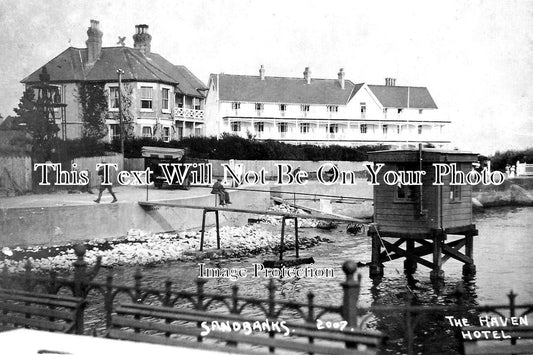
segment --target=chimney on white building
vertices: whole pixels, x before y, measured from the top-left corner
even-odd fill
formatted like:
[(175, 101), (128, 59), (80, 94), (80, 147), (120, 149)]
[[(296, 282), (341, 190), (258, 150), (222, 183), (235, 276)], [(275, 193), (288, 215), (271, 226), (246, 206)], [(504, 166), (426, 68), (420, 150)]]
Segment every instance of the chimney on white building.
[(395, 86), (395, 83), (396, 79), (394, 78), (385, 78), (385, 85), (388, 86)]
[(102, 47), (102, 37), (103, 33), (99, 28), (99, 21), (95, 20), (90, 20), (90, 26), (87, 31), (88, 38), (86, 42), (88, 55), (87, 62), (88, 65), (92, 65), (97, 61), (100, 56)]
[(305, 81), (306, 79), (307, 84), (310, 84), (311, 82), (311, 71), (309, 67), (305, 67), (305, 69), (303, 73), (304, 77)]
[(145, 24), (135, 25), (136, 32), (133, 36), (134, 44), (134, 48), (140, 49), (143, 54), (148, 54), (151, 50), (151, 42), (152, 36), (148, 32), (149, 26)]
[(261, 65), (259, 71), (259, 75), (261, 80), (265, 80), (265, 70), (263, 65)]
[(338, 78), (339, 82), (340, 85), (343, 90), (345, 89), (345, 73), (343, 68), (340, 68), (340, 70), (338, 74)]

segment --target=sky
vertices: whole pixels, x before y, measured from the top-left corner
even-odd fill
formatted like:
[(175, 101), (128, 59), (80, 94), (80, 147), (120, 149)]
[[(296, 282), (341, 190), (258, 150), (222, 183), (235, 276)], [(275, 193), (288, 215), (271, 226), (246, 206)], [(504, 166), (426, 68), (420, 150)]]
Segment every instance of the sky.
[(266, 69), (266, 75), (301, 77), (305, 67), (310, 67), (315, 78), (336, 78), (339, 68), (345, 68), (346, 78), (356, 83), (384, 84), (384, 77), (396, 78), (396, 85), (427, 86), (436, 102), (442, 119), (453, 121), (450, 129), (453, 147), (485, 154), (501, 150), (533, 147), (533, 0), (422, 1), (286, 0), (175, 0), (171, 1), (105, 0), (80, 1), (66, 0), (0, 0), (0, 82), (2, 89), (0, 97), (0, 112), (2, 116), (12, 115), (23, 90), (21, 80), (70, 46), (84, 48), (87, 37), (86, 32), (91, 19), (99, 20), (103, 36), (103, 46), (116, 46), (118, 36), (126, 36), (126, 46), (133, 46), (133, 36), (136, 24), (148, 24), (152, 40), (152, 51), (160, 54), (175, 64), (185, 65), (206, 84), (210, 73), (257, 75), (261, 63)]

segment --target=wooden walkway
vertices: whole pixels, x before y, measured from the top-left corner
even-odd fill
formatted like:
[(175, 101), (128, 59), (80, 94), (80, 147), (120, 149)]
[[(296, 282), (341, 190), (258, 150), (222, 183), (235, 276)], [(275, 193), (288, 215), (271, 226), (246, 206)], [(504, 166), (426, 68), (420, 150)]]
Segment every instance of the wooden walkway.
[(370, 223), (370, 219), (348, 218), (344, 218), (332, 216), (318, 216), (307, 214), (270, 211), (246, 209), (227, 207), (203, 206), (186, 205), (169, 202), (159, 202), (139, 201), (138, 204), (142, 207), (147, 209), (155, 207), (167, 207), (203, 210), (201, 235), (200, 244), (200, 251), (203, 251), (206, 214), (209, 212), (214, 212), (215, 216), (217, 240), (217, 249), (220, 249), (219, 216), (220, 211), (225, 212), (262, 215), (277, 216), (282, 217), (281, 229), (280, 250), (279, 260), (283, 260), (285, 229), (285, 223), (287, 219), (293, 219), (295, 223), (295, 244), (296, 258), (299, 258), (298, 220), (298, 218), (347, 223)]
[(159, 202), (139, 201), (138, 204), (144, 207), (155, 207), (160, 206), (193, 209), (198, 209), (212, 211), (217, 211), (252, 214), (278, 216), (292, 218), (312, 219), (345, 223), (370, 223), (371, 219), (342, 217), (323, 215), (325, 216), (319, 216), (307, 214), (288, 213), (282, 212), (258, 210), (243, 209), (228, 207), (199, 206), (178, 204), (169, 202)]

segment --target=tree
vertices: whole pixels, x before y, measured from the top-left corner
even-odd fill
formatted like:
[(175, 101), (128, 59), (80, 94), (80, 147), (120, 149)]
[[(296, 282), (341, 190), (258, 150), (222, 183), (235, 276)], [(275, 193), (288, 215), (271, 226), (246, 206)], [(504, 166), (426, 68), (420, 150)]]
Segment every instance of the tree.
[(20, 125), (24, 126), (32, 138), (32, 150), (34, 159), (38, 161), (49, 158), (53, 147), (55, 138), (59, 128), (49, 116), (51, 114), (43, 104), (36, 101), (34, 89), (28, 87), (24, 92), (18, 105), (14, 110), (18, 117)]
[(129, 139), (134, 137), (134, 123), (135, 117), (132, 111), (133, 99), (133, 90), (132, 86), (128, 83), (122, 83), (122, 107), (123, 127), (124, 131), (125, 139)]
[(108, 103), (104, 85), (99, 83), (80, 83), (78, 86), (78, 97), (82, 110), (82, 119), (83, 123), (82, 136), (86, 138), (102, 139), (108, 132), (107, 126), (105, 122), (106, 116), (108, 112)]

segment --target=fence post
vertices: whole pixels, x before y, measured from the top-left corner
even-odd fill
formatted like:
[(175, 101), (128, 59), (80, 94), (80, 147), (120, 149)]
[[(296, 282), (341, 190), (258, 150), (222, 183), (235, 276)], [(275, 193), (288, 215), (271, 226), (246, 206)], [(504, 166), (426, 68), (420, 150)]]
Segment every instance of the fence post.
[[(86, 248), (84, 245), (78, 244), (73, 247), (76, 257), (77, 255), (77, 260), (73, 263), (74, 267), (74, 288), (73, 292), (75, 297), (86, 298), (85, 286), (87, 263), (84, 259)], [(82, 309), (76, 313), (76, 334), (83, 334), (84, 330), (84, 310)]]
[(75, 297), (80, 297), (84, 298), (85, 296), (83, 290), (84, 283), (86, 278), (87, 262), (83, 259), (86, 251), (86, 247), (80, 244), (74, 245), (74, 250), (77, 260), (73, 263), (74, 267), (74, 288), (73, 292)]
[(24, 266), (25, 271), (24, 284), (23, 286), (25, 291), (32, 291), (32, 266), (30, 260), (27, 260)]
[[(509, 313), (510, 317), (515, 317), (516, 313), (515, 303), (515, 299), (517, 296), (517, 294), (516, 294), (511, 290), (509, 294), (508, 293), (509, 303)], [(511, 340), (511, 344), (514, 345), (516, 345), (516, 338), (512, 338)]]
[(347, 327), (350, 328), (356, 328), (358, 325), (358, 311), (357, 306), (360, 293), (360, 287), (361, 275), (357, 274), (357, 280), (355, 280), (354, 275), (357, 270), (357, 264), (353, 261), (346, 261), (343, 265), (342, 269), (346, 275), (346, 281), (341, 283), (343, 290), (343, 294), (342, 315), (344, 320), (348, 322)]
[[(314, 314), (314, 299), (315, 295), (310, 291), (307, 295), (308, 314), (307, 321), (310, 324), (316, 325), (316, 322)], [(310, 344), (314, 344), (314, 338), (312, 337), (308, 337), (308, 340)]]
[(106, 329), (110, 329), (111, 325), (111, 321), (113, 309), (113, 275), (111, 270), (110, 269), (106, 277), (106, 282), (104, 300), (104, 305), (106, 313)]

